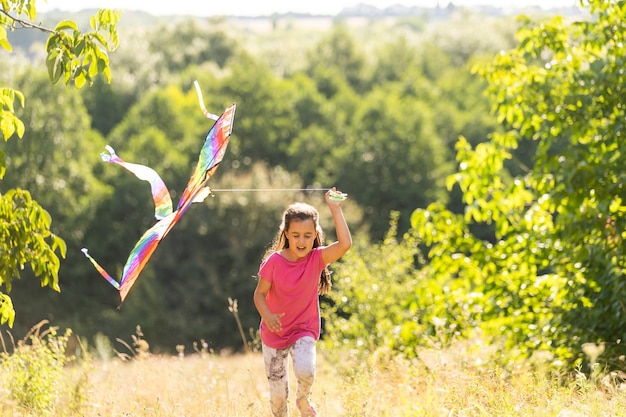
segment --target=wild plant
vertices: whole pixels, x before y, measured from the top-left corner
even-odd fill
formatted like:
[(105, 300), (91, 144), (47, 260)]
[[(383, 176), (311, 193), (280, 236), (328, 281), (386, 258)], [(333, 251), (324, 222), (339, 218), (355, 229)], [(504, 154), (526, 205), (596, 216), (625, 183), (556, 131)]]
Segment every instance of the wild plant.
[(129, 353), (120, 352), (114, 349), (114, 351), (117, 355), (122, 361), (126, 361), (130, 360), (134, 358), (144, 358), (150, 355), (150, 346), (148, 342), (144, 339), (144, 335), (140, 325), (136, 325), (135, 334), (131, 335), (132, 341), (132, 346), (128, 343), (122, 339), (116, 337), (116, 341), (126, 347)]
[(51, 412), (53, 410), (58, 397), (65, 365), (69, 359), (66, 355), (67, 344), (72, 332), (68, 330), (62, 335), (57, 334), (58, 328), (54, 327), (45, 327), (48, 323), (45, 319), (33, 327), (25, 337), (13, 346), (13, 351), (10, 353), (5, 350), (0, 356), (0, 368), (5, 379), (5, 385), (12, 399), (16, 401), (19, 406), (38, 415)]

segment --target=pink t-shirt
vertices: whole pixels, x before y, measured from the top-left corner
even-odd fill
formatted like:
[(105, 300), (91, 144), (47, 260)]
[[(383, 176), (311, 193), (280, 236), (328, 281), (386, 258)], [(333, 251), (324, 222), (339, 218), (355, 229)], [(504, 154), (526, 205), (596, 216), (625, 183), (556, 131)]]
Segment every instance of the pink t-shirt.
[(318, 293), (321, 273), (326, 266), (323, 261), (321, 248), (314, 248), (307, 256), (294, 262), (288, 260), (276, 252), (269, 256), (260, 266), (259, 276), (272, 284), (266, 296), (266, 301), (270, 311), (276, 314), (286, 313), (281, 319), (282, 327), (281, 332), (272, 332), (265, 328), (263, 321), (261, 321), (260, 335), (264, 344), (275, 349), (283, 349), (290, 346), (298, 339), (305, 336), (311, 336), (318, 340), (320, 333), (320, 317)]

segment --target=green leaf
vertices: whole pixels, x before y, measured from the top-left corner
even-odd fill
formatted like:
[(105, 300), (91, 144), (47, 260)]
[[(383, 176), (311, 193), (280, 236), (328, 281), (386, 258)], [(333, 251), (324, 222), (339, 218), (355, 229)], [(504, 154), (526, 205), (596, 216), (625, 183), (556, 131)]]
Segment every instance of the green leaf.
[(4, 27), (0, 26), (0, 47), (10, 52), (12, 52), (12, 46), (10, 42), (8, 40), (7, 33)]
[(62, 58), (57, 50), (53, 50), (48, 56), (46, 63), (50, 80), (53, 84), (57, 83), (63, 74), (62, 62)]
[(16, 118), (14, 119), (15, 127), (15, 131), (16, 131), (19, 138), (22, 138), (25, 132), (25, 126), (23, 122), (20, 119)]
[(13, 135), (15, 131), (15, 126), (13, 122), (14, 115), (5, 113), (0, 118), (0, 130), (3, 134), (5, 141), (9, 139)]
[(14, 310), (11, 298), (7, 295), (0, 292), (0, 324), (8, 324), (9, 327), (13, 327), (15, 316), (15, 310)]
[(84, 69), (79, 69), (81, 70), (78, 70), (76, 76), (75, 74), (74, 80), (76, 87), (80, 89), (81, 88), (85, 85), (86, 81), (86, 77)]
[(90, 78), (91, 78), (95, 77), (98, 73), (100, 69), (99, 70), (99, 65), (93, 61), (89, 63), (88, 68), (88, 74)]
[(12, 90), (15, 96), (16, 97), (17, 97), (21, 107), (24, 107), (25, 100), (24, 96), (22, 92), (17, 90)]
[(0, 149), (0, 180), (4, 177), (6, 170), (6, 154), (2, 151)]
[(76, 56), (81, 56), (83, 53), (85, 49), (86, 45), (86, 41), (85, 41), (84, 37), (81, 37), (75, 45), (73, 52)]
[(77, 25), (74, 21), (70, 20), (64, 20), (60, 22), (59, 22), (55, 28), (54, 31), (59, 32), (65, 30), (72, 30), (77, 31), (79, 30)]

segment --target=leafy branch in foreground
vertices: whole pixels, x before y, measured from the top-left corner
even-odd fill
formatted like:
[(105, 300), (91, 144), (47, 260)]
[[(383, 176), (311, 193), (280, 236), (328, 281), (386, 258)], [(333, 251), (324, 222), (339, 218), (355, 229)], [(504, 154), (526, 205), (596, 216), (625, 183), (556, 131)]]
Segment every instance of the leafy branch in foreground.
[[(19, 189), (13, 189), (0, 196), (0, 282), (6, 286), (7, 293), (11, 291), (12, 281), (20, 278), (20, 272), (27, 263), (36, 275), (40, 277), (42, 286), (49, 286), (56, 291), (60, 291), (58, 283), (58, 272), (61, 264), (56, 254), (57, 250), (63, 258), (66, 253), (66, 245), (64, 241), (50, 231), (51, 217), (37, 202), (32, 199), (28, 191)], [(10, 298), (4, 294), (0, 293), (0, 324), (8, 323), (12, 327), (14, 316), (14, 312)]]
[[(36, 17), (36, 9), (32, 1), (8, 1), (4, 0), (0, 12), (0, 46), (11, 53), (12, 47), (8, 39), (6, 27), (13, 31), (17, 28), (30, 29), (35, 29), (49, 34), (46, 46), (47, 58), (46, 63), (51, 81), (56, 84), (63, 75), (66, 85), (73, 81), (76, 87), (80, 88), (87, 83), (92, 84), (95, 76), (101, 72), (110, 83), (111, 76), (107, 51), (112, 52), (118, 47), (117, 24), (120, 18), (120, 12), (106, 9), (98, 10), (96, 14), (90, 18), (90, 25), (91, 31), (82, 33), (76, 22), (69, 20), (64, 20), (58, 23), (53, 30), (32, 22)], [(20, 17), (23, 13), (30, 21)], [(18, 16), (12, 16), (11, 11)]]
[[(111, 76), (107, 52), (113, 51), (118, 47), (117, 26), (121, 12), (101, 9), (90, 20), (91, 31), (82, 33), (74, 21), (64, 20), (51, 29), (35, 23), (36, 9), (34, 0), (0, 0), (0, 48), (12, 53), (12, 46), (8, 38), (7, 29), (12, 31), (18, 28), (39, 30), (50, 34), (46, 44), (48, 74), (52, 83), (56, 83), (63, 77), (66, 84), (73, 82), (77, 88), (92, 84), (95, 76), (102, 73), (109, 83)], [(29, 264), (36, 276), (40, 278), (42, 286), (49, 286), (59, 292), (58, 273), (60, 265), (59, 255), (65, 257), (66, 247), (65, 242), (50, 231), (51, 217), (25, 190), (15, 189), (0, 195), (0, 286), (4, 285), (8, 294), (11, 290), (11, 284), (14, 279), (19, 279), (25, 264)], [(6, 142), (15, 134), (21, 139), (25, 132), (24, 124), (15, 113), (15, 100), (24, 108), (25, 100), (24, 94), (9, 87), (0, 86), (0, 133)], [(8, 323), (12, 327), (15, 314), (10, 297), (0, 291), (0, 324)], [(6, 169), (6, 154), (0, 150), (0, 180), (4, 176)]]

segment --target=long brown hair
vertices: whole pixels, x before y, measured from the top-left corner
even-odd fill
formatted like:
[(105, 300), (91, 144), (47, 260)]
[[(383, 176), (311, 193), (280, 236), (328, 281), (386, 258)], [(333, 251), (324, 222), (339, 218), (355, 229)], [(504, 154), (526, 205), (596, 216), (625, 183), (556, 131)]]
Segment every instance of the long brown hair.
[[(310, 219), (315, 223), (316, 235), (313, 245), (313, 249), (322, 246), (324, 241), (324, 233), (319, 223), (319, 212), (312, 206), (305, 203), (295, 203), (287, 207), (283, 214), (282, 221), (279, 230), (270, 247), (266, 252), (262, 260), (265, 260), (273, 253), (289, 247), (289, 243), (286, 237), (285, 232), (289, 230), (289, 226), (292, 221), (302, 221)], [(321, 274), (319, 288), (319, 294), (325, 294), (330, 290), (332, 285), (328, 268), (324, 268)]]

